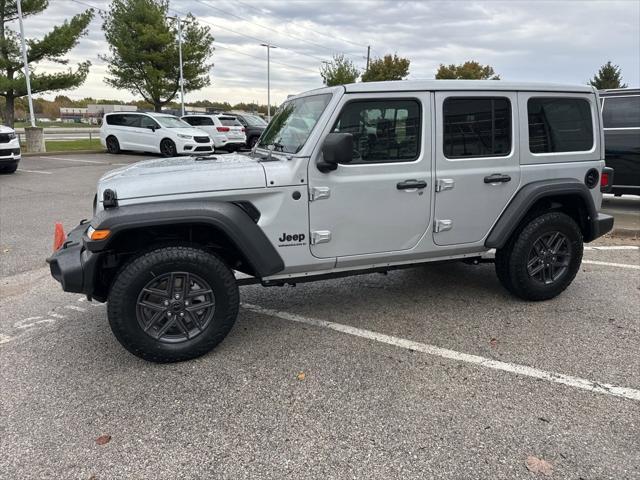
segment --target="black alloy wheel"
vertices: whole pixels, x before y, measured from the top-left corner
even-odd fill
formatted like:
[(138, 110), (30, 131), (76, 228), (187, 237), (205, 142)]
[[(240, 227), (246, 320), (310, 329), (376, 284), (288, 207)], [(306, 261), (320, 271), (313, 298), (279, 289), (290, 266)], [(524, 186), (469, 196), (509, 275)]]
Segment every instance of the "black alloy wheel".
[(547, 285), (555, 282), (562, 278), (567, 272), (569, 267), (571, 256), (571, 245), (567, 236), (557, 231), (546, 233), (541, 236), (534, 242), (529, 254), (527, 269), (529, 276), (539, 282)]
[(187, 272), (170, 272), (154, 278), (143, 288), (138, 297), (136, 315), (139, 324), (143, 331), (157, 341), (172, 343), (185, 342), (198, 336), (206, 329), (214, 316), (215, 308), (215, 299), (212, 288), (206, 281), (197, 275)]
[(172, 140), (168, 139), (163, 139), (161, 142), (160, 146), (160, 150), (161, 154), (165, 157), (173, 157), (177, 155), (177, 150), (175, 144)]

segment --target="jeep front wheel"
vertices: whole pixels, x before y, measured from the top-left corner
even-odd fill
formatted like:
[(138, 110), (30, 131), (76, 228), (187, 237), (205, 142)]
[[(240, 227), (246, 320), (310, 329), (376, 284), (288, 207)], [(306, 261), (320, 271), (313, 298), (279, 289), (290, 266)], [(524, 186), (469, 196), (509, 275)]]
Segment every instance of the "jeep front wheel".
[(571, 217), (561, 212), (550, 212), (534, 218), (516, 233), (506, 246), (496, 252), (496, 271), (499, 279), (505, 288), (522, 299), (535, 301), (551, 299), (565, 290), (574, 279), (580, 267), (583, 253), (583, 238), (579, 227)]
[(202, 250), (190, 247), (168, 247), (151, 251), (131, 261), (120, 270), (114, 282), (108, 298), (108, 315), (111, 328), (117, 339), (128, 351), (146, 360), (157, 362), (176, 362), (198, 357), (210, 351), (226, 337), (236, 320), (239, 303), (239, 293), (235, 278), (231, 270), (217, 257)]

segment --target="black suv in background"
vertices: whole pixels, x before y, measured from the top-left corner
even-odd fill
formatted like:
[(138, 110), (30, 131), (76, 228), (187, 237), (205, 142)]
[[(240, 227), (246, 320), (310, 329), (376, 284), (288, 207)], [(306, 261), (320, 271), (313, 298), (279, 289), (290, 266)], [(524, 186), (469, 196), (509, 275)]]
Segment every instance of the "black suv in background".
[(603, 90), (599, 92), (602, 105), (602, 114), (605, 139), (606, 165), (614, 169), (615, 174), (612, 192), (617, 196), (628, 194), (640, 195), (640, 89), (626, 89)]
[(245, 129), (247, 147), (252, 148), (257, 142), (260, 136), (267, 126), (267, 122), (257, 115), (241, 113), (243, 114), (233, 113), (228, 114), (235, 116)]

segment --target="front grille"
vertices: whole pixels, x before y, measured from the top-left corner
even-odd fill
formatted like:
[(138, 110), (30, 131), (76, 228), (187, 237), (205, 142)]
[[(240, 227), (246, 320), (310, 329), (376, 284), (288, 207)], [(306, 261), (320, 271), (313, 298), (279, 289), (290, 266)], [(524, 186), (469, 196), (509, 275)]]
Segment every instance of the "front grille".
[(195, 142), (200, 143), (208, 143), (210, 142), (210, 138), (207, 136), (195, 136), (194, 138)]
[(207, 151), (211, 151), (212, 149), (211, 147), (207, 146), (205, 146), (195, 147), (194, 151), (200, 152)]
[(0, 134), (0, 143), (8, 143), (11, 139), (7, 133), (2, 133), (4, 134)]
[(0, 149), (0, 157), (9, 156), (15, 150), (13, 149)]

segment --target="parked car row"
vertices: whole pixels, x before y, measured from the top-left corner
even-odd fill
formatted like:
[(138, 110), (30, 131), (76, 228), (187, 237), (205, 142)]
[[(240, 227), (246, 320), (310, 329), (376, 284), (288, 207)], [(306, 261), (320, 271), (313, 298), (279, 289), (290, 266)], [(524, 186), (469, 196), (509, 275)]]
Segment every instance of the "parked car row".
[(167, 157), (203, 153), (210, 153), (217, 149), (232, 152), (245, 147), (253, 148), (267, 124), (259, 116), (247, 114), (198, 114), (186, 115), (180, 118), (173, 115), (149, 112), (116, 112), (105, 114), (100, 131), (101, 144), (111, 153), (118, 153), (123, 150), (157, 153)]

